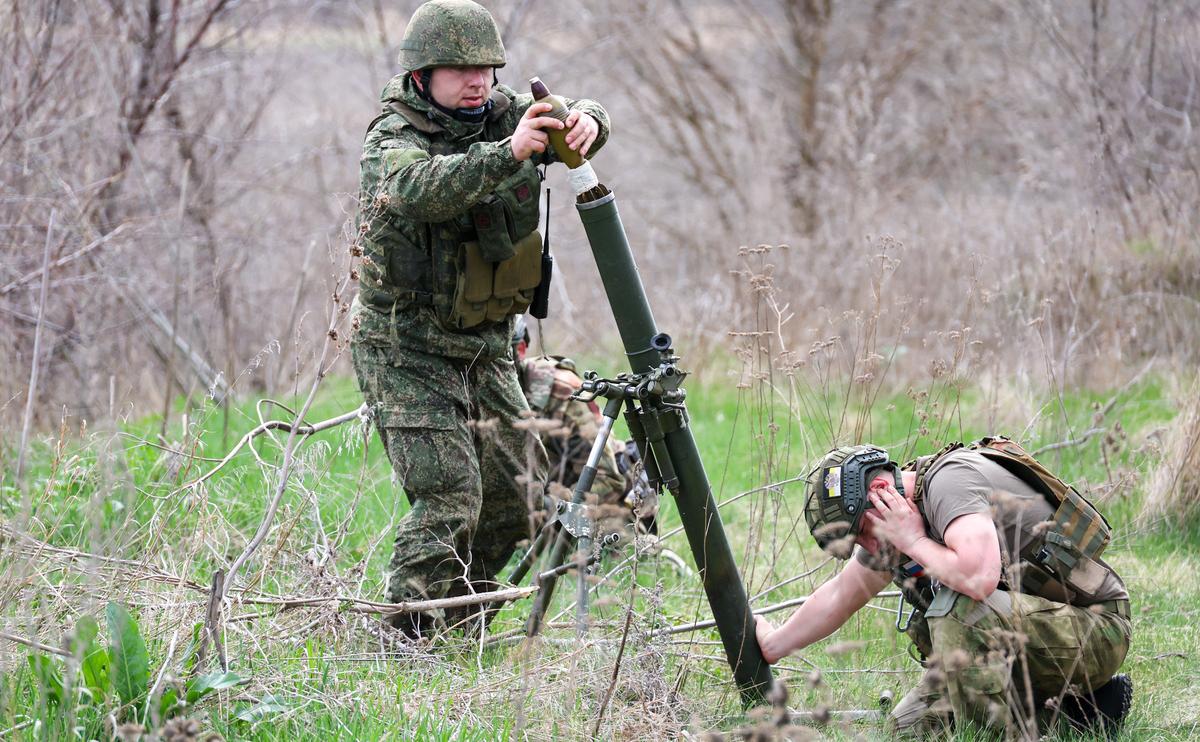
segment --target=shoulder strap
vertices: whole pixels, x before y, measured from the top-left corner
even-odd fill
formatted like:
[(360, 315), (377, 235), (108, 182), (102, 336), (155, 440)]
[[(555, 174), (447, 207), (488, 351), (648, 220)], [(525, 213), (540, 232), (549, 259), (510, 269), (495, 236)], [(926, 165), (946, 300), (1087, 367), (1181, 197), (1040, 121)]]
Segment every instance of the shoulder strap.
[(988, 436), (973, 442), (968, 448), (999, 464), (1056, 505), (1067, 499), (1067, 492), (1073, 488), (1042, 465), (1013, 440), (1004, 436)]
[(415, 128), (427, 134), (445, 132), (445, 128), (432, 119), (413, 108), (399, 101), (391, 100), (388, 106), (391, 111), (399, 115)]
[(955, 442), (946, 445), (935, 454), (919, 457), (905, 464), (902, 469), (915, 471), (916, 478), (912, 499), (924, 517), (923, 502), (927, 477), (936, 464), (948, 454), (964, 446), (961, 442)]
[(497, 89), (493, 89), (490, 96), (493, 106), (488, 119), (495, 120), (499, 118), (511, 107), (512, 101), (509, 96)]

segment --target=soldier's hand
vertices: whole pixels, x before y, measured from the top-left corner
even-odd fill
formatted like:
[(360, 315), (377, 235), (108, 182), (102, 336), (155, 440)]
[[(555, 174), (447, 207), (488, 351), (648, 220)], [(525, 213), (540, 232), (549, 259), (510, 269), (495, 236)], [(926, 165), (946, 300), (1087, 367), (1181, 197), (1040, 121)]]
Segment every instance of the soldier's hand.
[(528, 160), (533, 154), (544, 152), (549, 143), (548, 135), (542, 129), (548, 128), (561, 129), (565, 127), (564, 123), (554, 118), (540, 115), (551, 110), (552, 106), (548, 103), (541, 102), (532, 104), (526, 111), (520, 120), (510, 140), (513, 154), (518, 161)]
[(872, 522), (872, 535), (889, 543), (903, 553), (907, 553), (916, 542), (926, 537), (924, 520), (916, 506), (890, 485), (871, 489), (869, 497), (875, 509), (865, 512), (865, 517)]
[(764, 659), (767, 659), (769, 664), (774, 664), (779, 658), (771, 658), (766, 656), (767, 643), (769, 638), (776, 629), (769, 620), (760, 615), (754, 615), (756, 640), (764, 654)]
[(565, 140), (570, 149), (579, 151), (581, 155), (586, 156), (591, 146), (599, 135), (599, 124), (591, 115), (578, 111), (571, 111), (564, 124), (571, 130), (567, 133)]

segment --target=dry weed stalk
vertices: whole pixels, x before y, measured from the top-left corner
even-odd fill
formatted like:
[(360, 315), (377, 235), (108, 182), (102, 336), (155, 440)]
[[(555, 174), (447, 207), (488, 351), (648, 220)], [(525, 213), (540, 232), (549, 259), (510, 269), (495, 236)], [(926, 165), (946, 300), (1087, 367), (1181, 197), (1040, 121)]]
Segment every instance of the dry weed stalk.
[(1200, 513), (1200, 382), (1193, 382), (1190, 389), (1182, 395), (1178, 415), (1164, 435), (1162, 456), (1147, 482), (1142, 518), (1151, 522), (1168, 517), (1182, 526)]

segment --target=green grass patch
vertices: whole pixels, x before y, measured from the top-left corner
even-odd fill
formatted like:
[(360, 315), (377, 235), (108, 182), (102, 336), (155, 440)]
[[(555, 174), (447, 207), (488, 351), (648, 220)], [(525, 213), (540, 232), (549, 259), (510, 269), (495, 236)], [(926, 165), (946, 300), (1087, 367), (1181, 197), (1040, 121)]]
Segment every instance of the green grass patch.
[[(665, 557), (649, 557), (616, 571), (595, 591), (588, 642), (578, 642), (570, 628), (573, 579), (561, 585), (544, 642), (479, 645), (469, 637), (418, 650), (389, 644), (375, 617), (336, 606), (290, 609), (236, 602), (228, 607), (225, 641), (231, 668), (247, 682), (214, 690), (182, 715), (229, 739), (431, 739), (586, 738), (604, 707), (601, 738), (638, 739), (677, 734), (682, 729), (734, 731), (747, 723), (714, 630), (663, 636), (655, 630), (710, 617), (686, 541), (681, 534), (663, 542), (690, 567), (682, 571)], [(1140, 522), (1141, 483), (1157, 461), (1156, 434), (1175, 414), (1167, 381), (1149, 376), (1125, 390), (1052, 392), (944, 381), (922, 389), (851, 397), (806, 389), (785, 377), (738, 387), (735, 377), (715, 367), (689, 383), (689, 419), (718, 502), (755, 490), (722, 509), (722, 518), (756, 606), (806, 595), (836, 569), (810, 542), (802, 519), (803, 479), (813, 459), (833, 444), (859, 438), (889, 445), (899, 455), (929, 453), (946, 441), (1005, 431), (1035, 448), (1057, 445), (1042, 460), (1095, 493), (1118, 534), (1108, 554), (1134, 594), (1135, 642), (1125, 667), (1135, 677), (1135, 712), (1121, 739), (1188, 739), (1197, 732), (1200, 710), (1188, 691), (1200, 684), (1198, 618), (1200, 602), (1200, 533), (1194, 525)], [(251, 429), (268, 419), (292, 420), (286, 408), (245, 402), (226, 409), (203, 402), (175, 408), (167, 428), (154, 416), (38, 442), (23, 492), (5, 480), (0, 507), (6, 522), (50, 547), (5, 542), (1, 555), (6, 627), (54, 646), (84, 616), (103, 622), (106, 601), (128, 606), (144, 637), (151, 677), (183, 678), (194, 626), (202, 621), (208, 596), (177, 581), (204, 585), (242, 551), (276, 489), (284, 431), (258, 437), (200, 486), (183, 486), (206, 475)], [(408, 510), (373, 431), (353, 421), (303, 441), (274, 526), (240, 577), (241, 586), (270, 595), (350, 595), (380, 601), (394, 524)], [(905, 638), (895, 631), (895, 602), (878, 600), (833, 637), (781, 662), (794, 708), (870, 708), (885, 689), (899, 699), (920, 675)], [(73, 688), (53, 692), (38, 652), (11, 644), (0, 666), (0, 729), (27, 740), (108, 735), (101, 710), (121, 707), (83, 704), (64, 716)], [(362, 403), (352, 379), (327, 381), (306, 422), (331, 418)], [(530, 604), (507, 605), (491, 628), (494, 636), (519, 629)], [(887, 736), (879, 723), (828, 729), (833, 737)], [(660, 519), (664, 532), (679, 524), (667, 496)], [(600, 573), (608, 574), (625, 553), (610, 556)], [(623, 640), (617, 683), (611, 678)]]

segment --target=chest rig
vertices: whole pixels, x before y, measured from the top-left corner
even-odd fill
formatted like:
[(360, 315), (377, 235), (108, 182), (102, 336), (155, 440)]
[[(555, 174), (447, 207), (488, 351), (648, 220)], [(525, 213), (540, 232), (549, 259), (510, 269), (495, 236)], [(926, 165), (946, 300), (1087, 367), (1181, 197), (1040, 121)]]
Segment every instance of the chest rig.
[[(415, 223), (419, 241), (414, 243), (401, 228), (407, 220), (391, 211), (378, 217), (390, 222), (372, 233), (366, 242), (369, 261), (360, 292), (363, 302), (386, 312), (414, 306), (433, 306), (439, 321), (449, 330), (467, 330), (489, 322), (498, 322), (526, 311), (541, 280), (542, 239), (538, 232), (540, 177), (533, 160), (525, 160), (514, 174), (500, 183), (494, 191), (448, 221), (433, 223)], [(391, 111), (429, 138), (427, 150), (433, 157), (464, 153), (473, 143), (502, 139), (493, 128), (511, 103), (504, 94), (494, 90), (492, 113), (475, 134), (456, 137), (428, 116), (400, 102), (391, 102)], [(372, 123), (373, 129), (386, 115)]]

